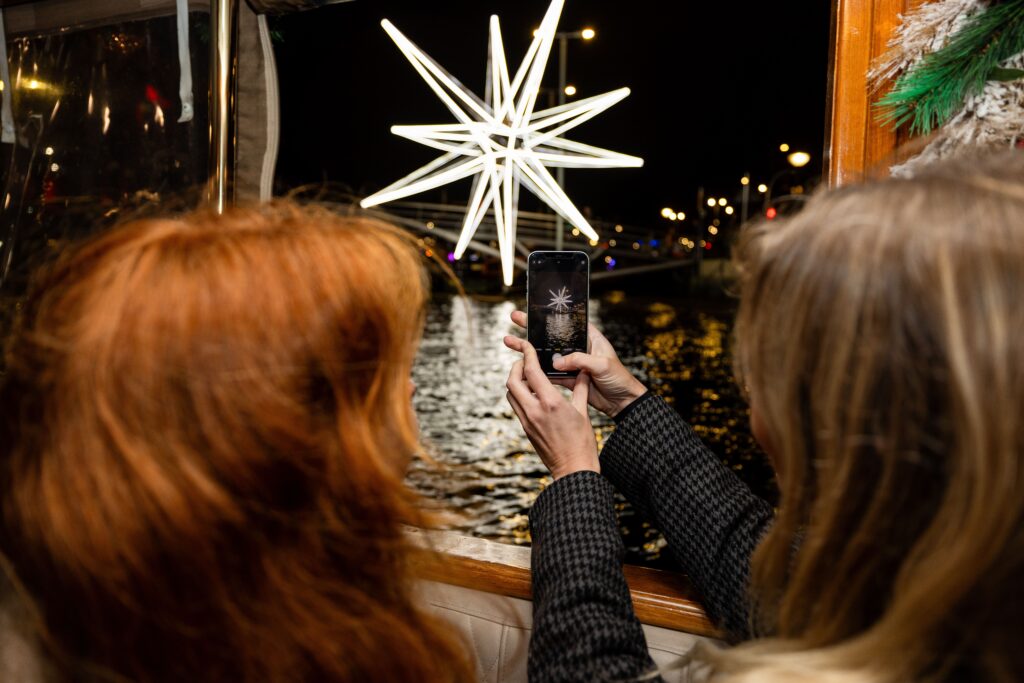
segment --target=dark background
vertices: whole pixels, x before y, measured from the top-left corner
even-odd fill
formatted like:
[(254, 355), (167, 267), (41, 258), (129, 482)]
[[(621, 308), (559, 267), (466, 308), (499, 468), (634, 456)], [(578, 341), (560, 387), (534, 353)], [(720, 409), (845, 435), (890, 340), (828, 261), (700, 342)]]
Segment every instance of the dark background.
[[(705, 186), (709, 194), (735, 196), (743, 172), (751, 172), (754, 185), (787, 168), (780, 142), (813, 155), (806, 176), (820, 175), (823, 145), (830, 10), (828, 2), (760, 3), (568, 0), (558, 30), (597, 29), (596, 40), (569, 42), (568, 82), (579, 88), (578, 99), (628, 85), (634, 92), (628, 99), (569, 133), (570, 138), (645, 158), (644, 170), (568, 170), (567, 187), (570, 197), (597, 218), (643, 225), (655, 222), (663, 205), (692, 212), (698, 186)], [(379, 25), (385, 17), (464, 84), (483, 95), (489, 15), (500, 15), (510, 70), (516, 70), (548, 6), (548, 0), (355, 0), (274, 20), (282, 95), (283, 132), (278, 177), (282, 188), (327, 181), (364, 195), (398, 179), (440, 154), (389, 133), (392, 124), (447, 123), (454, 120)], [(464, 202), (470, 189), (466, 183), (411, 199)], [(549, 64), (545, 86), (557, 86), (557, 44)]]

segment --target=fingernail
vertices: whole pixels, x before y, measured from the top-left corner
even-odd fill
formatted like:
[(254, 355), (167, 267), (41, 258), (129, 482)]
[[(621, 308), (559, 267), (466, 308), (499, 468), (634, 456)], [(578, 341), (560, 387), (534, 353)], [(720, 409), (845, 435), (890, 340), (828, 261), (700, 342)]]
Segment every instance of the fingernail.
[(555, 367), (559, 367), (563, 360), (562, 354), (556, 353), (552, 355), (552, 362)]

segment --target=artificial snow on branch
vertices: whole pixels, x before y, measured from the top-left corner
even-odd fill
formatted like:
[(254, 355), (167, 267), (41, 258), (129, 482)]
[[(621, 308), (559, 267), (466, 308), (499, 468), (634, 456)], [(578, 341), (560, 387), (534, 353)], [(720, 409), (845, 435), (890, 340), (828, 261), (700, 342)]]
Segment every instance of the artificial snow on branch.
[(888, 43), (888, 50), (875, 61), (868, 75), (869, 84), (872, 92), (877, 92), (900, 75), (920, 63), (926, 55), (936, 52), (947, 44), (952, 36), (961, 29), (966, 20), (989, 5), (986, 0), (945, 0), (937, 2), (930, 2), (922, 5), (901, 18), (902, 22)]
[(1004, 80), (1014, 72), (1002, 66), (1004, 62), (1024, 52), (1024, 0), (1010, 0), (986, 8), (970, 17), (959, 31), (941, 48), (924, 56), (917, 65), (899, 76), (892, 90), (877, 103), (883, 113), (879, 120), (897, 127), (909, 123), (911, 134), (929, 134), (949, 121), (962, 107), (967, 98), (981, 93), (989, 80)]
[(967, 149), (1012, 147), (1024, 139), (1024, 0), (940, 0), (925, 4), (905, 16), (890, 42), (888, 51), (877, 60), (868, 75), (871, 91), (876, 92), (895, 80), (895, 87), (879, 104), (882, 109), (881, 118), (891, 124), (908, 124), (912, 133), (929, 134), (926, 145), (920, 154), (891, 169), (893, 175), (912, 176), (917, 168), (957, 154)]

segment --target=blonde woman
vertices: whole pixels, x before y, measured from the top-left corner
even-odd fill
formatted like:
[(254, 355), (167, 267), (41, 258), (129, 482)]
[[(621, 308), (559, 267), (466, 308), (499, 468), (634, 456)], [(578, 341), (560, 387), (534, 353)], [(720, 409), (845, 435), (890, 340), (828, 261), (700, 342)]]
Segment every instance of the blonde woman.
[[(940, 165), (914, 179), (888, 179), (818, 195), (796, 218), (751, 227), (739, 247), (744, 286), (736, 329), (736, 367), (751, 400), (753, 430), (777, 469), (782, 496), (777, 515), (726, 471), (671, 409), (632, 378), (600, 335), (590, 353), (568, 356), (562, 367), (584, 370), (574, 403), (561, 398), (539, 370), (530, 345), (513, 337), (505, 341), (525, 354), (509, 376), (509, 399), (556, 480), (539, 498), (530, 516), (534, 537), (535, 627), (530, 670), (535, 681), (638, 677), (652, 670), (620, 570), (622, 548), (611, 507), (613, 484), (665, 532), (676, 557), (703, 593), (708, 609), (737, 638), (755, 638), (733, 650), (695, 653), (713, 681), (1024, 681), (1024, 415), (1024, 154), (1019, 153)], [(589, 391), (590, 404), (615, 416), (619, 426), (599, 459), (581, 399)]]

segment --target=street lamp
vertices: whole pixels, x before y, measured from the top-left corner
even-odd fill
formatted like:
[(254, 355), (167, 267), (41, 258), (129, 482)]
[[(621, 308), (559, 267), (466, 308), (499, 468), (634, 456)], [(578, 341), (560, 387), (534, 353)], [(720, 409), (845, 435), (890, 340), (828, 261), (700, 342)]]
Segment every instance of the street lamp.
[(801, 168), (807, 165), (810, 161), (811, 157), (807, 152), (797, 151), (788, 155), (788, 161), (794, 168)]
[[(661, 216), (666, 219), (672, 221), (683, 221), (687, 218), (685, 212), (676, 212), (673, 208), (667, 207), (662, 209)], [(616, 226), (617, 231), (619, 226)]]
[[(566, 96), (573, 96), (576, 91), (575, 87), (569, 93), (567, 81), (568, 42), (571, 38), (586, 41), (593, 40), (596, 36), (596, 30), (591, 27), (587, 27), (579, 31), (571, 32), (556, 32), (555, 37), (559, 42), (559, 70), (558, 105), (564, 105)], [(564, 245), (564, 219), (556, 211), (556, 250), (562, 250)], [(559, 187), (564, 188), (565, 184), (565, 170), (562, 166), (556, 169), (556, 181)]]
[[(742, 177), (740, 182), (742, 187), (741, 196), (741, 215), (740, 217), (741, 225), (745, 225), (749, 215), (750, 194), (751, 188), (750, 186), (751, 182), (750, 173), (746, 172)], [(732, 215), (733, 211), (727, 209), (727, 215)]]
[(573, 85), (567, 85), (564, 90), (565, 95), (571, 97), (577, 95), (577, 88)]
[(767, 184), (761, 183), (763, 184), (759, 184), (757, 188), (758, 192), (763, 194), (767, 192), (768, 188)]

